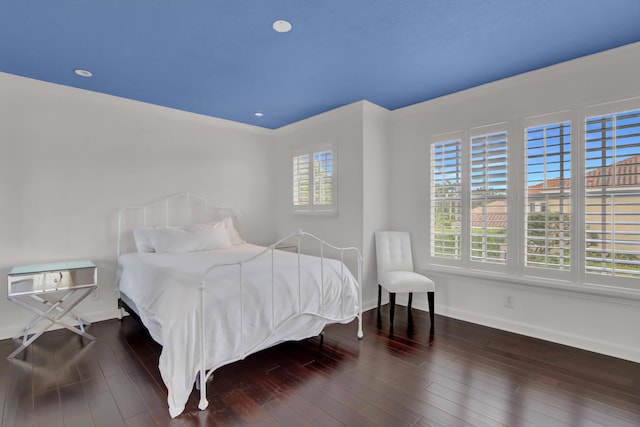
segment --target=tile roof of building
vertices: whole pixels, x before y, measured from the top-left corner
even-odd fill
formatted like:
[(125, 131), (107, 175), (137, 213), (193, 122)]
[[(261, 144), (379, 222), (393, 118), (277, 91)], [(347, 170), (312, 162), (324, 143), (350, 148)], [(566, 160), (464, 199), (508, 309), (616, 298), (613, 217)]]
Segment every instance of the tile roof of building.
[[(640, 154), (637, 154), (620, 161), (613, 165), (598, 168), (591, 171), (586, 174), (586, 187), (598, 187), (604, 185), (609, 187), (640, 186)], [(564, 188), (570, 188), (571, 178), (566, 178), (562, 180), (559, 178), (554, 178), (529, 187), (528, 190), (529, 194), (541, 193), (545, 190), (556, 190), (561, 187), (561, 183)]]
[[(617, 164), (594, 169), (586, 174), (586, 187), (592, 187), (606, 186), (609, 187), (632, 187), (636, 186), (640, 187), (640, 153), (629, 157), (616, 163)], [(507, 228), (507, 206), (506, 201), (500, 200), (486, 204), (486, 212), (481, 205), (473, 209), (471, 216), (472, 227), (503, 228)], [(564, 188), (570, 188), (570, 178), (564, 179), (555, 178), (529, 187), (528, 190), (529, 194), (535, 194), (550, 190), (556, 191), (562, 184)]]

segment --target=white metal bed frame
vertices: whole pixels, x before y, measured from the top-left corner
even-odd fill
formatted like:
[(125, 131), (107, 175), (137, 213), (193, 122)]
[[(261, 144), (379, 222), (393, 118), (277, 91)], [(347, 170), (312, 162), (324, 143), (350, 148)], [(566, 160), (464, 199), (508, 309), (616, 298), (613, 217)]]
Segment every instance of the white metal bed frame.
[[(343, 311), (340, 318), (329, 318), (324, 315), (324, 265), (326, 248), (339, 254), (341, 265), (340, 277), (344, 284), (345, 275), (349, 271), (345, 264), (345, 254), (352, 254), (357, 262), (358, 306), (358, 327), (357, 336), (359, 340), (363, 337), (362, 320), (362, 267), (363, 261), (361, 253), (356, 247), (336, 247), (309, 233), (299, 230), (272, 244), (259, 253), (246, 259), (237, 262), (211, 265), (203, 274), (199, 286), (201, 316), (199, 330), (201, 367), (195, 384), (200, 391), (199, 409), (203, 410), (207, 408), (206, 383), (212, 376), (214, 371), (220, 367), (243, 359), (257, 351), (266, 341), (274, 336), (279, 327), (295, 316), (306, 315), (318, 317), (331, 323), (341, 323), (353, 318), (352, 316), (345, 316)], [(205, 301), (206, 275), (214, 269), (237, 265), (238, 277), (240, 285), (240, 351), (230, 359), (212, 367), (206, 367)], [(142, 221), (137, 221), (139, 226), (173, 226), (221, 219), (226, 216), (232, 216), (237, 228), (239, 215), (233, 208), (216, 206), (201, 196), (189, 193), (181, 193), (147, 205), (127, 207), (120, 209), (118, 213), (118, 228), (117, 251), (118, 258), (123, 252), (123, 245), (121, 241), (124, 233), (133, 229), (124, 229), (125, 216), (131, 212), (142, 212)], [(243, 341), (244, 305), (243, 266), (258, 258), (271, 255), (271, 334), (252, 347), (245, 350)], [(297, 254), (298, 280), (298, 306), (296, 313), (276, 324), (275, 319), (275, 299), (274, 285), (276, 268), (275, 253), (279, 244), (294, 240)], [(314, 241), (319, 245), (321, 284), (320, 312), (301, 311), (301, 250), (303, 238)], [(161, 210), (161, 216), (156, 215), (156, 219), (161, 218), (161, 222), (150, 223), (149, 218), (151, 210)], [(344, 310), (344, 292), (341, 292), (341, 309)], [(205, 211), (197, 213), (198, 207)], [(206, 218), (202, 218), (202, 212)]]
[[(177, 226), (222, 219), (226, 217), (232, 217), (236, 228), (241, 215), (234, 208), (217, 206), (210, 202), (202, 196), (191, 193), (180, 193), (146, 205), (130, 206), (122, 208), (118, 211), (117, 230), (118, 235), (117, 242), (117, 257), (126, 252), (135, 251), (135, 249), (127, 250), (122, 241), (124, 233), (128, 233), (129, 238), (133, 242), (132, 230), (136, 227), (148, 227), (157, 226), (162, 227)], [(125, 227), (128, 217), (131, 213), (137, 214), (130, 227)]]

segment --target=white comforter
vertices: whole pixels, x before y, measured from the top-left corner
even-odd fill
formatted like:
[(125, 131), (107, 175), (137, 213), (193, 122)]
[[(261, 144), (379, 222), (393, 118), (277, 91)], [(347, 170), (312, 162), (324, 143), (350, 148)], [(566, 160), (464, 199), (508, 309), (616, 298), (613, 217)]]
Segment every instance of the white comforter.
[[(205, 306), (206, 332), (206, 364), (209, 369), (219, 367), (252, 353), (284, 341), (302, 339), (319, 334), (327, 323), (341, 322), (346, 323), (354, 319), (358, 311), (358, 283), (345, 266), (342, 278), (341, 262), (329, 259), (324, 260), (324, 290), (322, 290), (320, 258), (302, 255), (300, 274), (298, 270), (298, 254), (275, 250), (275, 292), (271, 291), (271, 251), (256, 259), (243, 265), (242, 335), (240, 334), (241, 314), (239, 274), (237, 266), (215, 269), (206, 276)], [(133, 301), (139, 310), (139, 314), (154, 339), (163, 346), (158, 368), (168, 389), (169, 413), (173, 418), (183, 412), (200, 366), (199, 339), (198, 329), (200, 312), (199, 287), (202, 275), (209, 266), (247, 259), (265, 248), (247, 243), (227, 249), (176, 254), (136, 253), (122, 255), (119, 259), (116, 287)], [(301, 286), (299, 299), (298, 280), (299, 273)]]

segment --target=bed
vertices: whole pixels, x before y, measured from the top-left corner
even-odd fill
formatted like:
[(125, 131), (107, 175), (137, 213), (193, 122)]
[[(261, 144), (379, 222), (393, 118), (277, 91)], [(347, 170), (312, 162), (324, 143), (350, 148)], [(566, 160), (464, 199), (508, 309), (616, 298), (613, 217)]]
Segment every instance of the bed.
[[(162, 346), (159, 369), (168, 392), (167, 401), (171, 418), (182, 413), (195, 384), (200, 394), (198, 407), (203, 410), (207, 408), (206, 384), (217, 368), (245, 358), (249, 355), (285, 341), (300, 340), (319, 335), (327, 324), (358, 322), (357, 338), (362, 338), (362, 257), (357, 248), (337, 248), (302, 230), (298, 230), (268, 246), (260, 246), (245, 242), (238, 232), (239, 216), (234, 209), (215, 206), (201, 196), (187, 193), (173, 196), (151, 204), (123, 208), (118, 213), (118, 223), (116, 288), (119, 294), (118, 305), (143, 323), (153, 339)], [(286, 246), (288, 250), (277, 249)]]

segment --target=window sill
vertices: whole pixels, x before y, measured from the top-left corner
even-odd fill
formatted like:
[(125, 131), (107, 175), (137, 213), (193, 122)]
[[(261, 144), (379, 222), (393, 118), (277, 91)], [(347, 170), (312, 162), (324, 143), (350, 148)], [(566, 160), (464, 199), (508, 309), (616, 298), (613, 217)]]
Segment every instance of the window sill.
[(505, 286), (530, 288), (531, 289), (551, 291), (567, 294), (579, 294), (584, 296), (608, 300), (615, 300), (619, 302), (631, 303), (635, 305), (640, 305), (640, 290), (631, 289), (623, 287), (607, 286), (598, 284), (580, 283), (554, 279), (542, 278), (527, 276), (516, 276), (503, 273), (490, 272), (479, 270), (469, 270), (450, 266), (431, 264), (422, 264), (418, 269), (425, 274), (431, 272), (463, 277), (470, 277), (497, 282)]
[(293, 215), (310, 216), (337, 216), (337, 210), (293, 210), (292, 213)]

